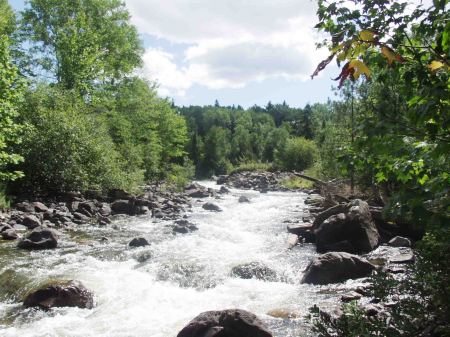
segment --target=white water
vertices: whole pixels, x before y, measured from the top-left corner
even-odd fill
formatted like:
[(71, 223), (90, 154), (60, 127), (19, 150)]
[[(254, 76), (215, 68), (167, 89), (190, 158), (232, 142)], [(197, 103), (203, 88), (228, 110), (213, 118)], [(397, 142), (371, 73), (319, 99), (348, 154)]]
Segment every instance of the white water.
[[(273, 318), (267, 315), (270, 310), (279, 309), (306, 314), (309, 307), (315, 303), (331, 301), (335, 295), (316, 287), (300, 284), (303, 270), (315, 253), (311, 245), (302, 245), (288, 252), (286, 242), (287, 236), (285, 220), (301, 216), (305, 194), (300, 193), (272, 192), (265, 194), (250, 191), (232, 190), (231, 194), (225, 195), (219, 200), (209, 200), (219, 205), (224, 211), (220, 213), (208, 212), (200, 207), (207, 199), (198, 202), (194, 201), (194, 206), (188, 214), (190, 221), (198, 225), (199, 231), (183, 235), (172, 235), (167, 222), (146, 218), (128, 218), (106, 228), (88, 227), (65, 238), (64, 246), (53, 251), (31, 252), (14, 251), (13, 257), (0, 257), (0, 273), (10, 268), (31, 281), (26, 288), (49, 279), (78, 279), (95, 294), (96, 305), (94, 309), (60, 308), (47, 313), (34, 309), (22, 309), (18, 298), (0, 303), (0, 336), (45, 337), (62, 336), (147, 337), (175, 337), (180, 329), (202, 311), (238, 308), (249, 310), (264, 320), (276, 337), (302, 336), (298, 332), (305, 327), (303, 320)], [(230, 277), (230, 270), (236, 264), (259, 261), (276, 271), (280, 278), (279, 282), (267, 282), (255, 279), (247, 280)], [(138, 235), (144, 235), (150, 240), (152, 246), (130, 250), (126, 245), (131, 238)], [(247, 195), (252, 203), (237, 203), (239, 195)], [(109, 237), (109, 244), (100, 243), (98, 239), (103, 236)], [(218, 188), (214, 183), (208, 181), (207, 186)], [(148, 260), (141, 262), (144, 256), (151, 256)]]

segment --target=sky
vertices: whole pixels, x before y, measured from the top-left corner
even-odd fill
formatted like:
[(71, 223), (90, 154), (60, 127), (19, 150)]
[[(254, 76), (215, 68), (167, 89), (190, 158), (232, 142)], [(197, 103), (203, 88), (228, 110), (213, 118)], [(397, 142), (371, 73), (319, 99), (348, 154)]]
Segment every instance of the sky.
[[(317, 50), (315, 44), (321, 38), (313, 28), (317, 21), (315, 13), (317, 1), (311, 0), (125, 0), (132, 17), (132, 22), (137, 28), (146, 49), (143, 56), (144, 67), (138, 70), (139, 75), (158, 83), (158, 91), (161, 96), (170, 97), (178, 105), (205, 105), (214, 104), (216, 98), (221, 105), (240, 105), (246, 107), (256, 104), (265, 106), (268, 102), (279, 103), (285, 101), (292, 106), (302, 107), (308, 103), (323, 102), (334, 96), (331, 87), (336, 84), (330, 79), (338, 74), (337, 68), (332, 66), (317, 77), (312, 80), (310, 76), (319, 62), (327, 56), (326, 50)], [(18, 11), (24, 7), (24, 0), (10, 0), (11, 5)]]

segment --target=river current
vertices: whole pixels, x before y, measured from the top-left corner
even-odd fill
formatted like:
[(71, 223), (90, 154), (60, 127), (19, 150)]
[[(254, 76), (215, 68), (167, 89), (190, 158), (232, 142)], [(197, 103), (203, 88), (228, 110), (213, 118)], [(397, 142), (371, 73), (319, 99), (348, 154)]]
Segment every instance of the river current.
[[(294, 337), (307, 336), (307, 324), (303, 318), (288, 319), (271, 317), (270, 312), (289, 312), (293, 316), (304, 316), (313, 304), (327, 305), (336, 301), (336, 289), (317, 287), (301, 284), (302, 271), (316, 254), (313, 245), (303, 244), (291, 250), (287, 249), (286, 221), (301, 218), (306, 194), (299, 192), (275, 192), (263, 193), (231, 189), (231, 193), (223, 195), (218, 199), (193, 200), (193, 207), (186, 213), (189, 221), (197, 224), (199, 230), (188, 234), (172, 235), (169, 221), (157, 220), (147, 217), (125, 217), (117, 219), (108, 227), (84, 226), (63, 235), (59, 249), (28, 252), (14, 249), (15, 243), (1, 243), (0, 251), (0, 337), (86, 337), (91, 336), (114, 337), (174, 337), (190, 320), (203, 311), (238, 308), (253, 312), (265, 322), (276, 337)], [(95, 294), (95, 306), (92, 310), (73, 308), (57, 308), (47, 312), (41, 310), (21, 308), (21, 300), (26, 292), (44, 282), (52, 279), (79, 280)], [(229, 273), (235, 265), (257, 261), (277, 272), (277, 280), (240, 279)], [(132, 249), (126, 245), (134, 236), (146, 236), (151, 246)], [(215, 202), (224, 211), (217, 213), (200, 208), (205, 201)], [(248, 196), (250, 203), (237, 203), (240, 195)], [(219, 188), (214, 182), (200, 182), (208, 187)]]

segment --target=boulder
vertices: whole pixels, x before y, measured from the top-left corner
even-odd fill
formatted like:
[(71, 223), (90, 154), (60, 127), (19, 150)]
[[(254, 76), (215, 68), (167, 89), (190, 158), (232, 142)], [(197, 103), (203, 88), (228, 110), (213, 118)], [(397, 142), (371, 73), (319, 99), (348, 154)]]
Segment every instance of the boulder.
[(150, 243), (143, 237), (136, 237), (131, 240), (128, 245), (133, 248), (137, 247), (141, 247), (150, 245)]
[(98, 208), (98, 212), (101, 216), (106, 217), (112, 214), (112, 210), (109, 204), (105, 203), (102, 203), (100, 207)]
[(127, 200), (115, 200), (111, 205), (111, 207), (113, 214), (121, 214), (132, 215), (136, 214), (137, 208), (133, 203)]
[(185, 219), (179, 219), (181, 220), (176, 220), (173, 229), (172, 229), (174, 233), (178, 233), (185, 234), (193, 231), (198, 230), (198, 227), (194, 224), (190, 222)]
[(203, 186), (197, 183), (193, 183), (186, 187), (185, 191), (186, 195), (192, 198), (205, 198), (210, 196), (210, 192)]
[(222, 210), (218, 205), (211, 203), (208, 202), (206, 203), (202, 206), (203, 209), (216, 212), (221, 212)]
[(316, 239), (317, 251), (322, 252), (337, 250), (353, 253), (366, 253), (371, 251), (378, 246), (380, 237), (377, 229), (373, 221), (370, 213), (368, 204), (362, 200), (356, 199), (345, 205), (345, 213), (341, 213), (331, 216), (324, 221), (316, 228), (314, 232)]
[(57, 238), (58, 240), (58, 235), (56, 231), (48, 228), (37, 227), (30, 233), (25, 237), (18, 243), (18, 247), (24, 249), (31, 249), (29, 250), (38, 249), (49, 249), (56, 248), (58, 243)]
[(360, 278), (368, 276), (376, 267), (364, 259), (358, 256), (343, 252), (329, 252), (315, 258), (306, 268), (302, 283), (315, 284), (322, 284), (339, 283), (347, 280)]
[(214, 311), (208, 311), (202, 313), (196, 317), (185, 327), (178, 333), (177, 337), (274, 337), (268, 330), (265, 324), (255, 315), (247, 311), (236, 309), (228, 309), (230, 310)]
[(288, 236), (287, 243), (288, 249), (292, 249), (294, 247), (299, 243), (299, 236), (295, 234), (291, 234), (291, 232)]
[(231, 275), (244, 279), (251, 279), (253, 278), (268, 281), (274, 281), (278, 278), (276, 272), (271, 269), (263, 264), (259, 262), (251, 262), (249, 263), (241, 264), (236, 266), (232, 268)]
[(289, 233), (297, 235), (303, 238), (305, 242), (312, 243), (316, 242), (315, 241), (315, 236), (313, 228), (313, 225), (309, 223), (301, 223), (297, 224), (288, 224), (287, 229)]
[(17, 210), (29, 213), (31, 213), (35, 211), (35, 208), (31, 203), (27, 202), (22, 202), (18, 203), (14, 206)]
[(221, 175), (217, 178), (216, 182), (218, 185), (222, 185), (226, 183), (228, 178), (228, 176), (226, 175)]
[(40, 202), (33, 202), (34, 209), (36, 212), (43, 213), (47, 211), (48, 209), (48, 207), (44, 204)]
[(23, 303), (25, 307), (39, 307), (47, 310), (56, 307), (75, 307), (91, 309), (94, 305), (93, 294), (79, 282), (75, 281), (64, 281), (54, 284), (50, 284), (32, 292), (27, 295)]
[(239, 203), (250, 203), (250, 199), (248, 197), (244, 196), (240, 196), (238, 200)]
[(14, 229), (7, 229), (1, 232), (1, 234), (3, 239), (6, 240), (14, 240), (18, 239), (19, 236), (18, 235)]
[(221, 186), (219, 190), (219, 193), (224, 194), (230, 193), (230, 191), (227, 187), (223, 186)]
[(90, 222), (90, 217), (82, 213), (78, 212), (74, 212), (73, 214), (74, 218), (74, 222), (81, 224), (88, 223)]
[(41, 222), (39, 218), (34, 215), (28, 215), (23, 218), (22, 223), (25, 226), (29, 229), (33, 229), (38, 227), (41, 226)]
[(396, 236), (389, 241), (389, 246), (396, 247), (411, 247), (411, 241), (407, 238), (405, 238), (400, 236)]

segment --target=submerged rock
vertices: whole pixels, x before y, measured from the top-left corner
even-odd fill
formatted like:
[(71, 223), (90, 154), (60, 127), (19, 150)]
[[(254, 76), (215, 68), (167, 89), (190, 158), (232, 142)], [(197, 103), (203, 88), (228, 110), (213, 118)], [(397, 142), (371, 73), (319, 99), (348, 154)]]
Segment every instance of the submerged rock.
[(306, 269), (301, 283), (318, 284), (338, 283), (343, 282), (349, 279), (355, 279), (368, 276), (376, 267), (364, 259), (358, 256), (343, 252), (329, 252), (318, 257), (313, 260)]
[(198, 227), (194, 224), (185, 219), (179, 219), (181, 220), (176, 220), (172, 229), (173, 233), (177, 233), (184, 234), (194, 231), (198, 230)]
[(259, 262), (249, 262), (251, 263), (241, 264), (232, 268), (231, 275), (244, 279), (251, 279), (253, 278), (268, 281), (274, 281), (278, 278), (276, 272), (263, 264)]
[(230, 309), (228, 310), (203, 312), (192, 320), (189, 324), (178, 333), (177, 337), (273, 337), (263, 322), (255, 315), (247, 311), (238, 309)]
[(48, 228), (37, 227), (30, 233), (25, 237), (18, 243), (18, 248), (34, 250), (32, 249), (49, 249), (56, 248), (58, 243), (58, 235), (56, 231)]
[(54, 307), (75, 307), (91, 309), (94, 305), (93, 294), (79, 282), (77, 281), (70, 280), (47, 285), (37, 290), (30, 293), (25, 299), (23, 305), (26, 307), (39, 307), (45, 309), (50, 309)]
[(239, 203), (250, 203), (250, 199), (248, 197), (244, 196), (240, 196), (238, 200)]

